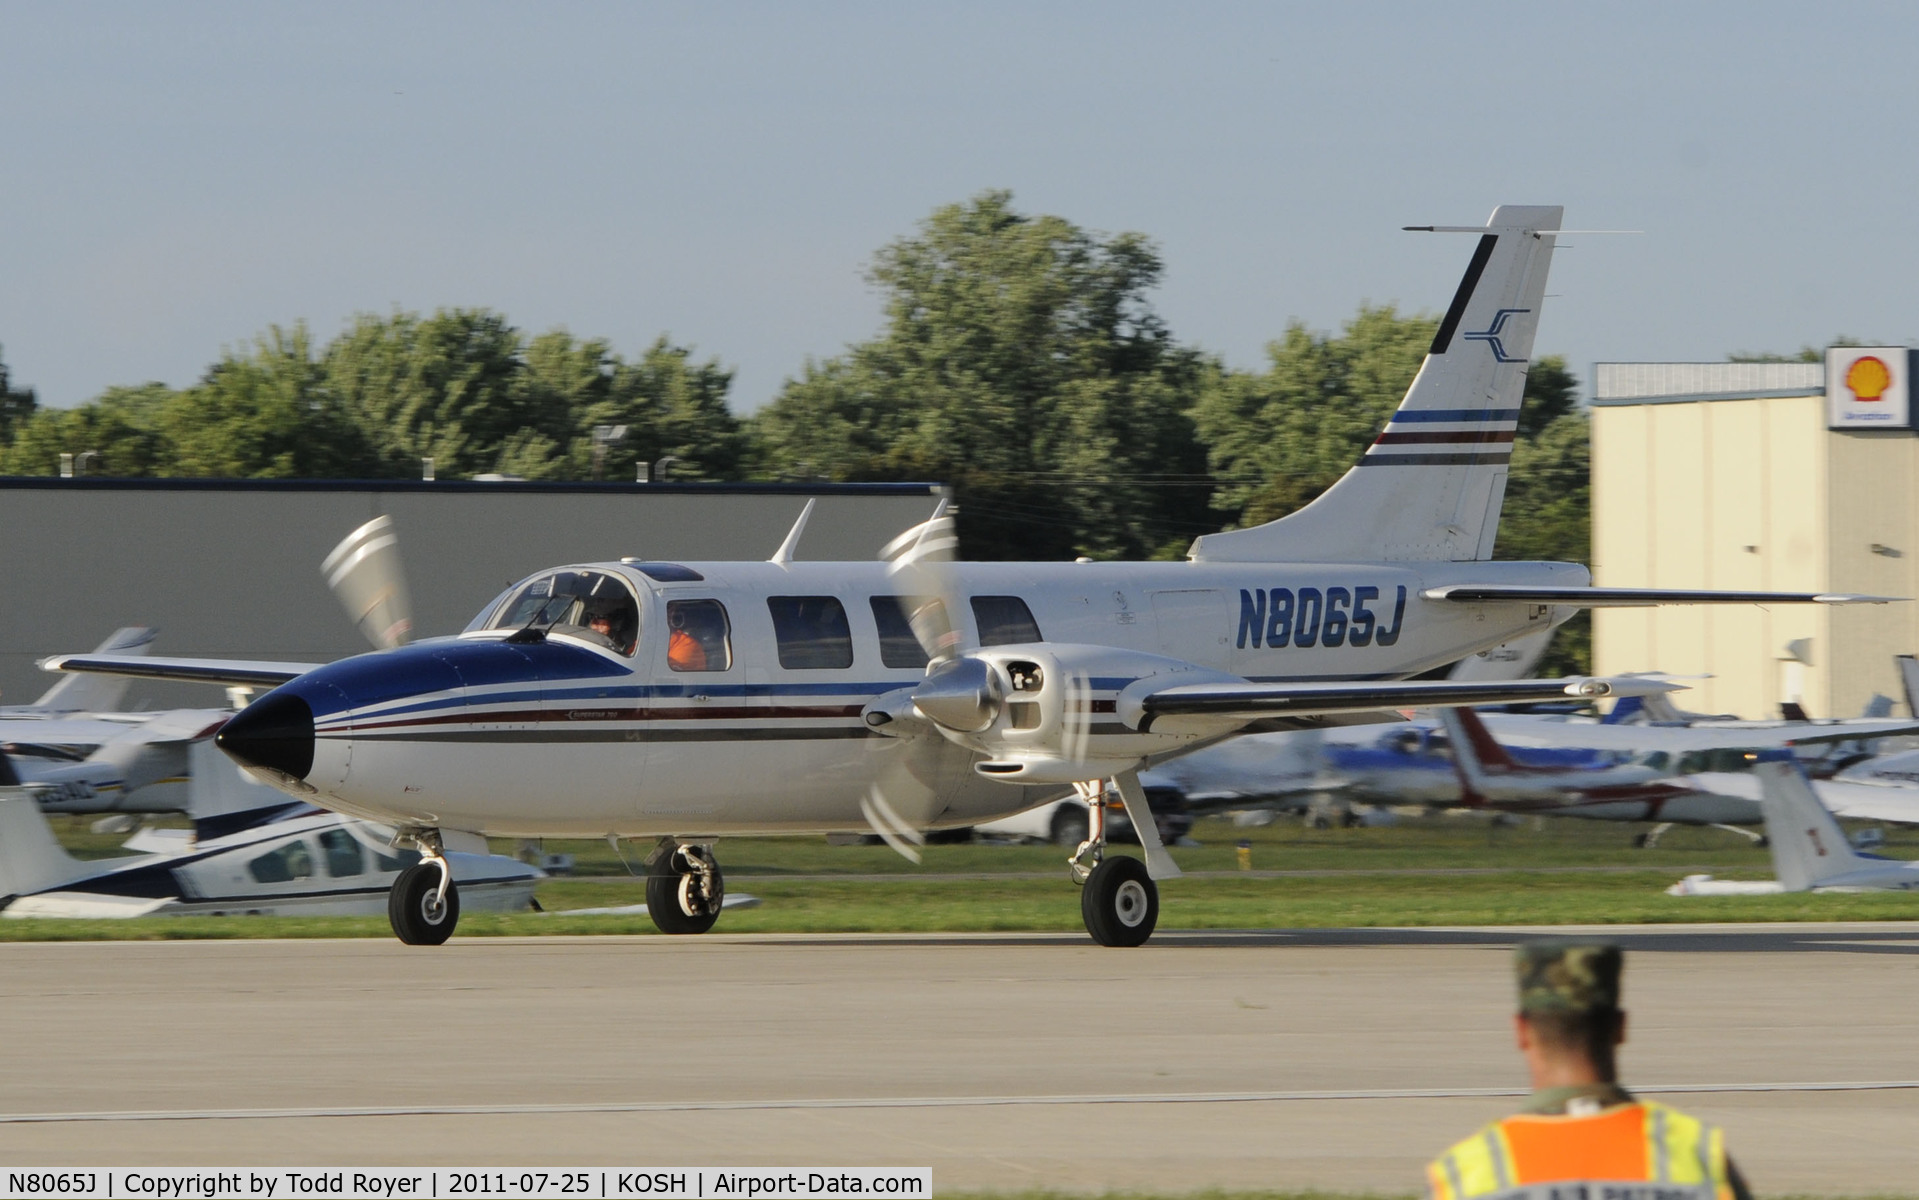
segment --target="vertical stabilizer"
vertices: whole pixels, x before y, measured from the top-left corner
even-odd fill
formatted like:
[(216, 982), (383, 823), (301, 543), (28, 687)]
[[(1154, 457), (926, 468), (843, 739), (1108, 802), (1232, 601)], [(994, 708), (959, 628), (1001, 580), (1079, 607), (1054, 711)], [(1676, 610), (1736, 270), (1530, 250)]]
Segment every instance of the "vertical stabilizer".
[[(50, 687), (32, 706), (52, 713), (117, 711), (132, 680), (126, 677), (86, 673), (68, 673)], [(96, 648), (95, 654), (142, 655), (146, 653), (155, 636), (155, 630), (143, 627), (125, 627), (117, 631)]]
[(32, 795), (24, 788), (0, 787), (0, 899), (53, 888), (84, 876), (89, 868), (70, 857), (55, 837)]
[(1898, 655), (1895, 660), (1902, 681), (1904, 698), (1908, 707), (1909, 714), (1919, 718), (1919, 658), (1912, 655)]
[(1494, 737), (1476, 711), (1466, 707), (1438, 709), (1438, 717), (1447, 734), (1455, 760), (1476, 786), (1489, 774), (1514, 772), (1524, 769)]
[(1867, 866), (1857, 855), (1834, 818), (1819, 799), (1799, 766), (1792, 761), (1762, 761), (1753, 769), (1762, 786), (1760, 800), (1778, 882), (1788, 892), (1810, 890), (1824, 880)]
[(1464, 275), (1421, 368), (1390, 422), (1358, 465), (1304, 509), (1262, 526), (1199, 537), (1189, 553), (1195, 561), (1467, 561), (1491, 558), (1524, 387), (1561, 207), (1508, 205), (1497, 208), (1478, 239)]

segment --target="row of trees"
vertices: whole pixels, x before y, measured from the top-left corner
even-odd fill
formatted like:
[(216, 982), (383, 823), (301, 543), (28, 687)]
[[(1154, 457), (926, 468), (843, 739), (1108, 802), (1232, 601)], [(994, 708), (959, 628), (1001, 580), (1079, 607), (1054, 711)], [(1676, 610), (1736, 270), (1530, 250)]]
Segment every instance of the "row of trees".
[[(1237, 371), (1174, 336), (1148, 300), (1163, 267), (1154, 245), (1140, 234), (1097, 235), (1058, 217), (1022, 214), (1003, 191), (935, 211), (916, 232), (881, 249), (868, 275), (887, 300), (879, 333), (826, 361), (808, 361), (770, 404), (743, 420), (727, 408), (730, 371), (662, 337), (633, 360), (561, 330), (530, 337), (490, 310), (364, 316), (322, 347), (303, 326), (270, 329), (249, 346), (228, 352), (191, 387), (118, 387), (72, 410), (39, 409), (0, 374), (0, 474), (54, 474), (62, 453), (87, 454), (86, 474), (279, 478), (417, 478), (422, 457), (434, 457), (440, 479), (497, 471), (537, 479), (634, 479), (634, 464), (673, 455), (678, 479), (944, 480), (958, 491), (966, 553), (973, 558), (1177, 557), (1197, 534), (1281, 516), (1308, 501), (1356, 460), (1404, 393), (1434, 333), (1435, 318), (1366, 306), (1337, 334), (1293, 324), (1270, 345), (1264, 371)], [(1502, 557), (1586, 558), (1588, 429), (1563, 360), (1542, 358), (1532, 367), (1498, 550)], [(596, 445), (594, 428), (623, 425), (626, 437)]]

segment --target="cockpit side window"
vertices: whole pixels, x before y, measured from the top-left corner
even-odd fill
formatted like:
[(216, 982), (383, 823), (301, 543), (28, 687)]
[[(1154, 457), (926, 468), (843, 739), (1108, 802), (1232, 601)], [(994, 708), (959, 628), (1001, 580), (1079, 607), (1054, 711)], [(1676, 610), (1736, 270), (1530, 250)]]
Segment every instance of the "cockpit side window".
[(730, 624), (725, 608), (719, 601), (710, 599), (670, 600), (667, 605), (668, 643), (668, 662), (671, 669), (677, 672), (726, 671), (731, 667)]
[(258, 883), (283, 883), (310, 878), (314, 873), (314, 861), (312, 853), (303, 839), (295, 839), (250, 861), (248, 865), (249, 872)]
[(633, 655), (639, 632), (639, 609), (631, 589), (613, 575), (595, 571), (557, 571), (538, 576), (524, 584), (502, 603), (497, 603), (484, 628), (517, 630), (530, 627), (599, 645), (627, 657)]

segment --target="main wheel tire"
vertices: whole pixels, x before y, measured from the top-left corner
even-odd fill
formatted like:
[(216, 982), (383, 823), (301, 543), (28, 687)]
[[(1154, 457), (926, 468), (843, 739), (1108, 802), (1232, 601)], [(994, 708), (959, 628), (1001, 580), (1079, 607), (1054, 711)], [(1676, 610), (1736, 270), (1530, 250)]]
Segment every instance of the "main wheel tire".
[(1159, 909), (1157, 889), (1141, 860), (1124, 856), (1115, 856), (1103, 860), (1090, 874), (1082, 888), (1082, 914), (1088, 932), (1098, 944), (1106, 946), (1137, 946), (1143, 944), (1155, 930)]
[(1058, 805), (1051, 822), (1051, 840), (1054, 845), (1071, 851), (1087, 840), (1090, 830), (1090, 817), (1086, 810), (1071, 803)]
[(402, 870), (389, 891), (389, 918), (392, 929), (401, 942), (411, 945), (441, 945), (449, 939), (458, 923), (460, 908), (457, 886), (449, 878), (444, 896), (437, 906), (430, 900), (441, 876), (438, 865), (423, 861)]
[(709, 911), (695, 912), (689, 910), (698, 906), (694, 894), (696, 876), (672, 869), (684, 863), (681, 855), (675, 851), (661, 866), (660, 873), (650, 874), (645, 881), (647, 912), (658, 929), (665, 934), (701, 934), (711, 929), (719, 917), (724, 893), (724, 882), (718, 864), (714, 864), (714, 893)]

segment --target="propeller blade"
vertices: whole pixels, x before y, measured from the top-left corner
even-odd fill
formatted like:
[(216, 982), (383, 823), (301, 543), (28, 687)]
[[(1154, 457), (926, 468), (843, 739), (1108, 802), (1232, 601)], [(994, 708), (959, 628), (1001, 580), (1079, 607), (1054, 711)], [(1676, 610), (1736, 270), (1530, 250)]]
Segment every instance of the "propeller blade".
[(926, 842), (925, 831), (944, 808), (937, 785), (940, 779), (965, 768), (971, 756), (930, 731), (921, 736), (902, 738), (880, 749), (891, 756), (861, 800), (861, 811), (871, 830), (896, 852), (916, 864), (921, 861), (920, 849)]
[(412, 632), (410, 605), (402, 570), (397, 538), (390, 518), (382, 515), (353, 531), (330, 552), (320, 568), (328, 584), (353, 621), (376, 648), (385, 649), (407, 644)]
[(959, 548), (953, 507), (943, 498), (927, 521), (908, 529), (883, 547), (879, 556), (889, 563), (888, 575), (903, 594), (908, 622), (929, 659), (935, 662), (953, 657), (963, 649), (956, 615), (958, 599), (950, 566)]

